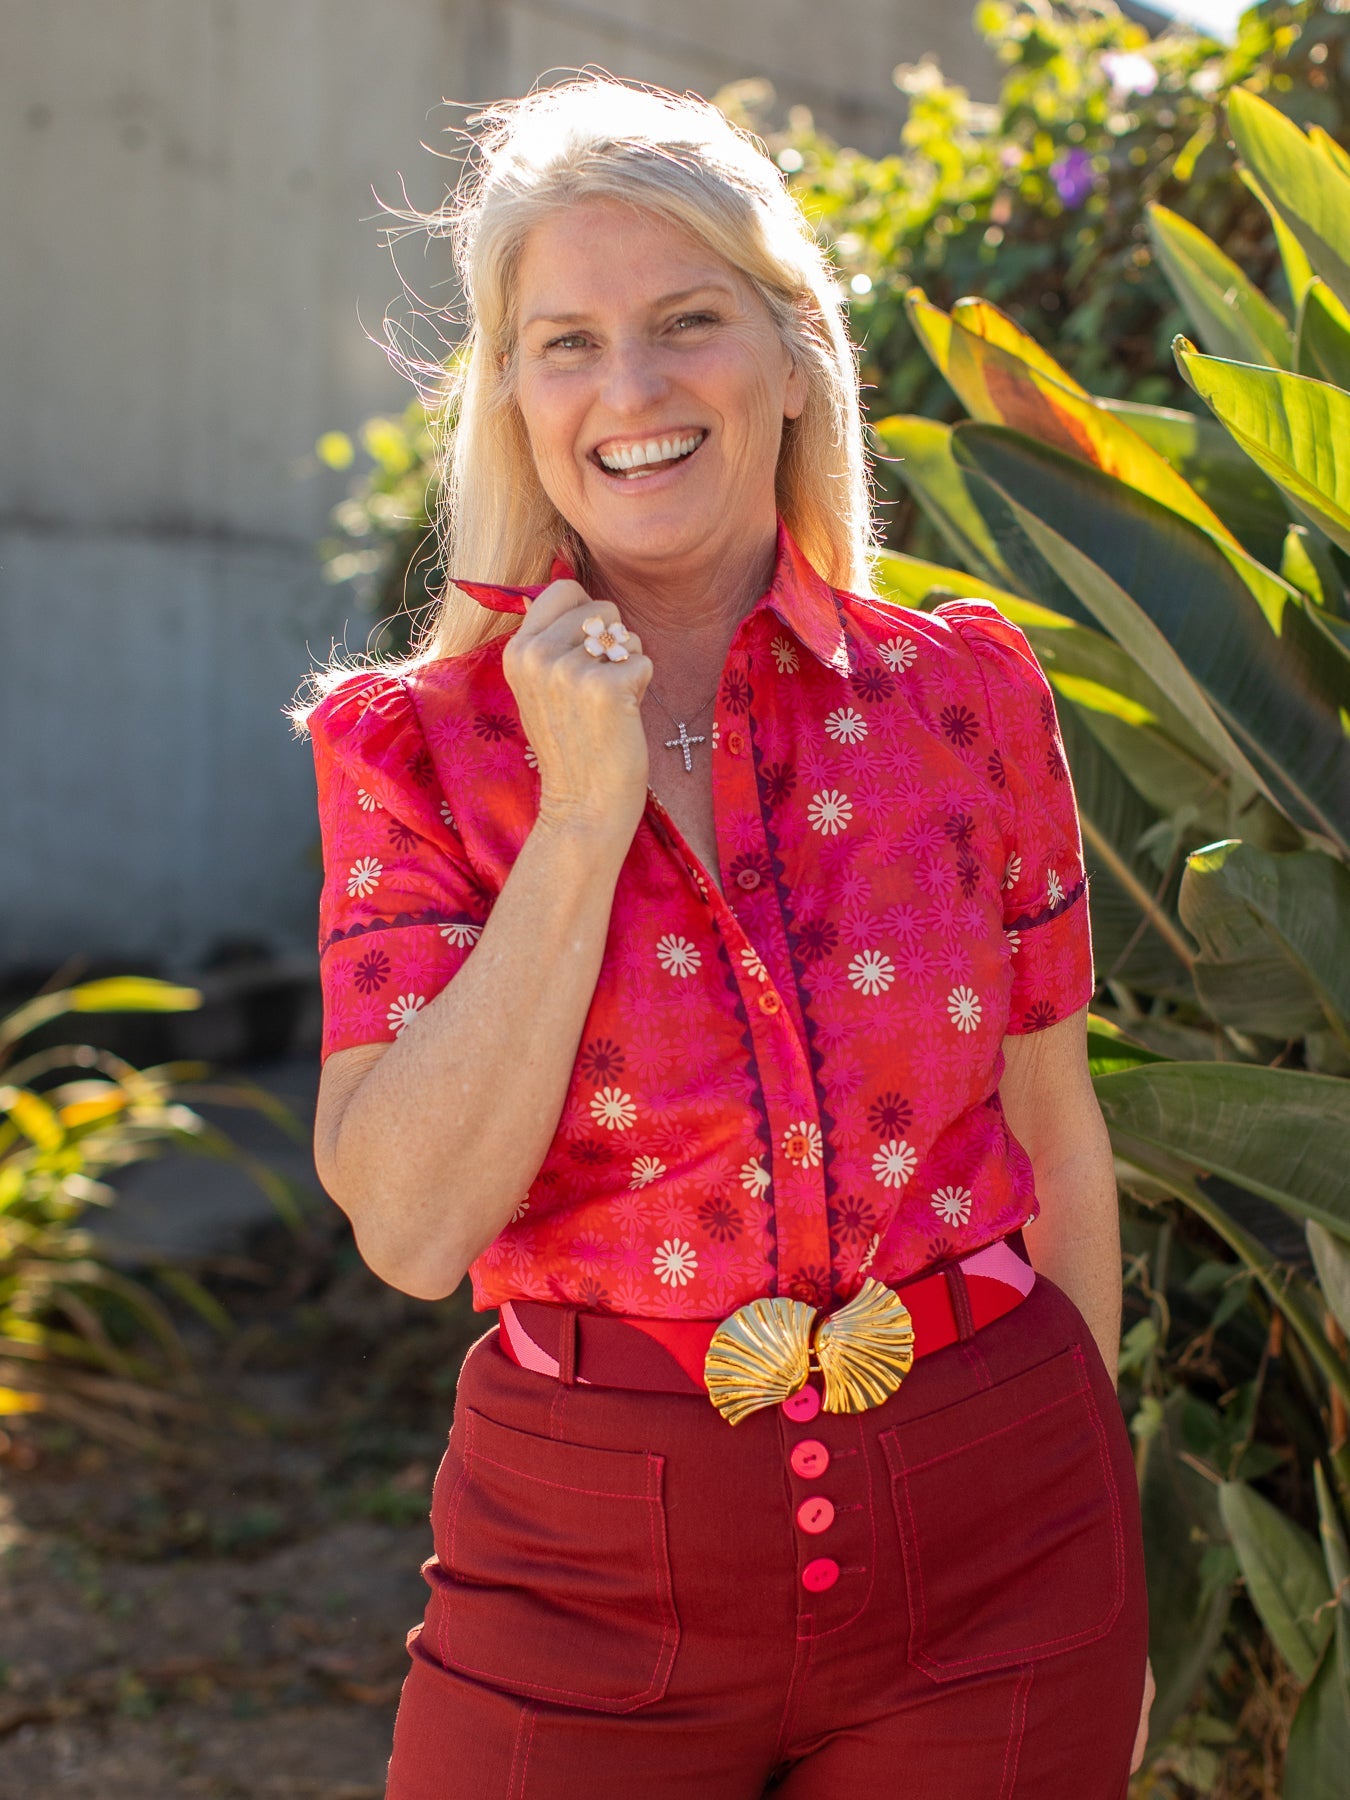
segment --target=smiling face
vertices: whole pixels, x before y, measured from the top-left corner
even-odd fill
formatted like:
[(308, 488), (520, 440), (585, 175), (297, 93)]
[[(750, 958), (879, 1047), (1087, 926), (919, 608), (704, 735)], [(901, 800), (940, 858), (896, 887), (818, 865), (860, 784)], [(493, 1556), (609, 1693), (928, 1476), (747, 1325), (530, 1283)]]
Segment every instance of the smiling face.
[(804, 402), (805, 387), (762, 302), (746, 278), (689, 234), (662, 218), (610, 201), (587, 201), (558, 212), (531, 230), (520, 257), (516, 292), (519, 368), (516, 398), (541, 482), (552, 503), (581, 537), (598, 567), (661, 568), (667, 575), (739, 555), (774, 529), (776, 472), (784, 417), (797, 417)]

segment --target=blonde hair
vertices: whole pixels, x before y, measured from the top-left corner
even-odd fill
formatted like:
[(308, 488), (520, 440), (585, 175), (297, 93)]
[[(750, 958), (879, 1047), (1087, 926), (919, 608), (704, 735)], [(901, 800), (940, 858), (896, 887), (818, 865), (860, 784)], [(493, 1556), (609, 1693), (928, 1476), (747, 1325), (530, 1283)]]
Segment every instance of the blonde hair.
[[(465, 301), (467, 334), (445, 367), (402, 359), (405, 371), (420, 383), (437, 445), (436, 531), (444, 575), (517, 586), (546, 581), (552, 553), (561, 549), (586, 582), (586, 546), (552, 504), (539, 481), (514, 395), (517, 370), (516, 279), (524, 242), (540, 221), (580, 201), (604, 199), (627, 203), (678, 225), (740, 273), (756, 292), (804, 378), (805, 404), (797, 419), (785, 419), (776, 478), (776, 505), (798, 546), (831, 586), (869, 594), (877, 539), (859, 398), (856, 352), (849, 340), (837, 277), (810, 225), (763, 145), (704, 99), (599, 75), (587, 75), (489, 106), (470, 120), (471, 155), (452, 195), (433, 213), (387, 208), (402, 229), (450, 238)], [(514, 628), (518, 618), (482, 607), (448, 581), (413, 643), (415, 661), (460, 654)]]

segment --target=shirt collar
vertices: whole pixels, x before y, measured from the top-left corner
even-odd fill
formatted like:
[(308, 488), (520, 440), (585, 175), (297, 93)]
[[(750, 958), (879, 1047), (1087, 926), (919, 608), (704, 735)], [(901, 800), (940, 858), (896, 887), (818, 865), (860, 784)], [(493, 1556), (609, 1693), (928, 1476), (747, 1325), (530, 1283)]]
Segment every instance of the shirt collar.
[[(780, 515), (777, 524), (776, 560), (771, 584), (751, 612), (768, 607), (825, 666), (846, 677), (852, 670), (849, 641), (837, 596), (797, 546)], [(454, 585), (491, 610), (524, 614), (527, 597), (533, 599), (546, 586), (559, 579), (575, 579), (575, 569), (565, 556), (558, 554), (553, 558), (547, 583), (519, 586), (454, 579)]]

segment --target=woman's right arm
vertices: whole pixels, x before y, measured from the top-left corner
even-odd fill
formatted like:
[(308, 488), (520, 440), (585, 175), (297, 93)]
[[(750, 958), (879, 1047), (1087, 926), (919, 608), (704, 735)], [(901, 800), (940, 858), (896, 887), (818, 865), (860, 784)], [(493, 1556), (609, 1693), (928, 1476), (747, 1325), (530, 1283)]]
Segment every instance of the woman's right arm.
[(315, 1164), (325, 1189), (350, 1218), (363, 1260), (388, 1284), (428, 1300), (450, 1294), (476, 1256), (500, 1233), (542, 1165), (560, 1117), (604, 951), (616, 881), (647, 797), (647, 750), (639, 708), (652, 668), (633, 635), (627, 662), (598, 662), (578, 647), (582, 617), (617, 617), (614, 606), (590, 601), (575, 582), (557, 582), (540, 594), (505, 651), (503, 665), (540, 766), (540, 811), (470, 955), (448, 985), (388, 1045), (359, 1045), (330, 1055), (321, 1080), (315, 1135)]

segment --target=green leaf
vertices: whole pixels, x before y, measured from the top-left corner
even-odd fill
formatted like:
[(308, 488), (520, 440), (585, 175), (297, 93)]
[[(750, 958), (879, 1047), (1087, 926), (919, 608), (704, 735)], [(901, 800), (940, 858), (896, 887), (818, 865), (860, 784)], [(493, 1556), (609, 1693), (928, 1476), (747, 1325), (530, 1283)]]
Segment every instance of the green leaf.
[(1293, 341), (1286, 320), (1234, 262), (1195, 225), (1156, 202), (1147, 208), (1148, 227), (1159, 261), (1201, 342), (1212, 355), (1288, 368), (1293, 366)]
[(1335, 291), (1344, 304), (1350, 305), (1350, 178), (1322, 148), (1308, 139), (1290, 119), (1248, 89), (1236, 88), (1228, 96), (1227, 113), (1230, 132), (1243, 159), (1307, 255), (1314, 271)]
[(1345, 550), (1350, 551), (1350, 393), (1314, 378), (1202, 356), (1182, 337), (1174, 345), (1177, 362), (1187, 380), (1244, 449), (1308, 519)]
[[(1309, 1219), (1304, 1230), (1320, 1288), (1329, 1309), (1343, 1330), (1350, 1334), (1350, 1247), (1315, 1221)], [(1350, 1607), (1350, 1593), (1345, 1603)]]
[(1271, 855), (1251, 845), (1230, 840), (1196, 851), (1188, 860), (1179, 895), (1180, 918), (1202, 948), (1192, 970), (1200, 1001), (1219, 1023), (1274, 1037), (1294, 1037), (1327, 1024), (1350, 1047), (1350, 868), (1315, 850)]
[(1272, 565), (1278, 560), (1289, 517), (1284, 497), (1216, 420), (1198, 413), (1103, 397), (1097, 403), (1125, 422), (1170, 462), (1253, 556)]
[(890, 455), (900, 458), (899, 475), (958, 560), (977, 574), (1006, 587), (1015, 584), (986, 523), (967, 491), (964, 475), (952, 459), (950, 444), (951, 426), (924, 418), (896, 415), (881, 421), (874, 430)]
[(1165, 1175), (1174, 1166), (1221, 1177), (1278, 1205), (1301, 1221), (1313, 1218), (1341, 1237), (1350, 1239), (1350, 1193), (1344, 1173), (1350, 1166), (1350, 1083), (1331, 1076), (1238, 1063), (1169, 1062), (1097, 1077), (1094, 1089), (1112, 1135), (1128, 1141), (1121, 1154), (1143, 1166), (1158, 1163)]
[(1282, 1800), (1343, 1800), (1350, 1753), (1350, 1667), (1335, 1640), (1329, 1643), (1314, 1676), (1301, 1699), (1290, 1728), (1281, 1790)]
[(1329, 1609), (1316, 1616), (1330, 1596), (1324, 1559), (1317, 1543), (1276, 1507), (1242, 1482), (1221, 1482), (1219, 1489), (1219, 1511), (1235, 1549), (1250, 1598), (1277, 1650), (1301, 1682), (1310, 1682), (1331, 1633), (1332, 1620)]
[(874, 575), (881, 597), (916, 610), (929, 610), (934, 597), (968, 597), (987, 598), (1014, 623), (1024, 626), (1030, 619), (1053, 626), (1066, 624), (1058, 615), (964, 570), (931, 562), (900, 552), (883, 550), (878, 553)]
[(186, 1011), (202, 1006), (201, 991), (149, 977), (125, 976), (97, 980), (37, 996), (0, 1021), (0, 1048), (12, 1044), (37, 1027), (68, 1012)]
[(1287, 529), (1281, 552), (1280, 571), (1285, 580), (1305, 593), (1325, 612), (1338, 616), (1344, 614), (1345, 590), (1325, 540), (1302, 525), (1292, 524)]
[(1299, 374), (1327, 382), (1344, 390), (1350, 390), (1350, 312), (1321, 280), (1313, 279), (1306, 292), (1299, 311), (1295, 368)]
[(1044, 560), (1188, 719), (1211, 753), (1307, 826), (1350, 848), (1350, 754), (1339, 717), (1349, 666), (1330, 656), (1300, 594), (1279, 584), (1289, 598), (1274, 627), (1225, 551), (1205, 533), (1155, 501), (1068, 457), (1001, 428), (966, 424), (953, 431), (953, 453), (972, 476), (980, 472)]
[(1265, 190), (1249, 169), (1239, 166), (1237, 173), (1245, 186), (1266, 210), (1276, 239), (1285, 278), (1295, 310), (1300, 306), (1309, 284), (1314, 278), (1311, 265), (1302, 246)]
[(1166, 1060), (1132, 1039), (1111, 1021), (1094, 1014), (1089, 1014), (1087, 1025), (1088, 1053), (1091, 1071), (1094, 1075)]

